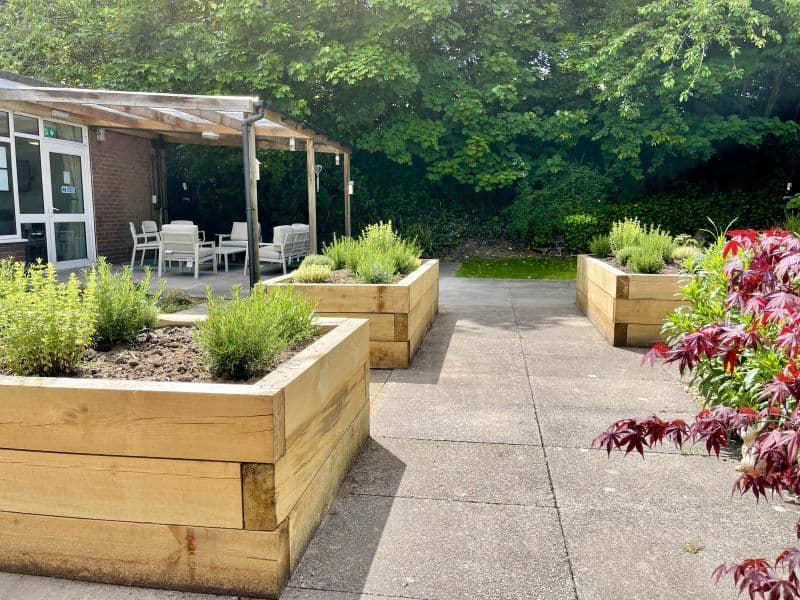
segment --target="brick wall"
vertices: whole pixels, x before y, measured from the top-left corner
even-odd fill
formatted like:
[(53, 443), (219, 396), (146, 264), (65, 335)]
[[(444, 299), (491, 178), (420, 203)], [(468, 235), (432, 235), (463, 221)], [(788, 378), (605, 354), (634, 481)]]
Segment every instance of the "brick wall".
[(0, 259), (4, 258), (11, 257), (17, 260), (25, 260), (25, 243), (10, 243), (8, 244), (0, 244)]
[(89, 137), (91, 158), (95, 220), (98, 256), (104, 256), (113, 262), (126, 262), (130, 260), (132, 241), (128, 223), (132, 222), (141, 230), (141, 221), (155, 218), (152, 202), (152, 150), (150, 140), (107, 130), (103, 142), (97, 141), (94, 129), (90, 129)]

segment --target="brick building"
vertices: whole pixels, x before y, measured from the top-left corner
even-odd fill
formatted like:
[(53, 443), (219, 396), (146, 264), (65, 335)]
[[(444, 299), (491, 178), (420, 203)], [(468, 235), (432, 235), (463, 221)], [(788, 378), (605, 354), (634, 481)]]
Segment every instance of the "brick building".
[[(43, 107), (39, 110), (21, 109), (14, 102), (0, 103), (0, 255), (25, 259), (27, 242), (31, 243), (31, 252), (65, 269), (88, 265), (101, 255), (119, 263), (130, 258), (132, 243), (128, 222), (138, 223), (155, 217), (153, 164), (157, 159), (157, 149), (152, 140), (140, 135), (86, 125), (65, 111)], [(0, 71), (0, 88), (16, 88), (42, 85), (41, 82)]]
[[(209, 96), (60, 88), (0, 70), (0, 256), (40, 257), (63, 269), (87, 266), (103, 255), (115, 263), (129, 261), (132, 245), (129, 222), (140, 228), (142, 220), (156, 220), (166, 202), (164, 148), (168, 143), (220, 145), (243, 148), (245, 178), (242, 210), (251, 217), (249, 231), (257, 232), (257, 186), (260, 170), (256, 148), (305, 152), (311, 249), (316, 249), (316, 153), (334, 153), (344, 179), (345, 233), (350, 234), (350, 148), (304, 122), (297, 121), (251, 96)], [(255, 234), (250, 237), (252, 254), (259, 252)], [(251, 267), (251, 283), (257, 279), (257, 267)]]

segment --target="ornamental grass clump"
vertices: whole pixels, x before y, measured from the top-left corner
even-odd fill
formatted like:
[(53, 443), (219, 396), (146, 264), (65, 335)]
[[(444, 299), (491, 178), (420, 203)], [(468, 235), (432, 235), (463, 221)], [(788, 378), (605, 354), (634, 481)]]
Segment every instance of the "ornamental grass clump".
[(243, 297), (238, 286), (231, 289), (232, 298), (229, 302), (208, 292), (208, 317), (196, 327), (195, 338), (213, 375), (222, 378), (237, 380), (248, 380), (264, 374), (276, 366), (283, 353), (310, 341), (318, 333), (314, 320), (314, 304), (301, 294), (296, 294), (291, 287), (279, 287), (267, 293), (262, 286), (254, 288), (249, 296)]
[(93, 343), (97, 348), (106, 349), (117, 344), (132, 342), (138, 334), (145, 330), (155, 328), (159, 313), (159, 299), (163, 290), (163, 281), (155, 294), (150, 295), (151, 272), (147, 267), (141, 280), (135, 279), (131, 266), (126, 266), (116, 272), (104, 258), (100, 258), (94, 269), (83, 271), (85, 279), (93, 273), (96, 281), (97, 315), (96, 328)]
[(609, 235), (609, 240), (611, 251), (615, 256), (620, 249), (638, 245), (639, 240), (645, 232), (639, 220), (627, 218), (623, 221), (613, 222)]
[[(645, 360), (677, 365), (681, 375), (687, 375), (706, 407), (688, 424), (680, 419), (664, 420), (656, 416), (619, 420), (594, 439), (593, 446), (608, 451), (640, 452), (667, 441), (680, 448), (687, 442), (703, 444), (709, 454), (731, 448), (732, 441), (739, 439), (744, 443), (733, 494), (752, 494), (757, 501), (776, 494), (800, 495), (800, 282), (800, 238), (782, 229), (762, 231), (742, 230), (730, 231), (704, 252), (686, 261), (691, 277), (683, 291), (687, 304), (670, 315), (664, 329), (667, 343), (655, 345)], [(728, 576), (752, 600), (769, 598), (800, 599), (800, 547), (787, 547), (773, 561), (758, 557), (716, 567), (712, 575), (716, 581)], [(800, 537), (800, 521), (794, 533)]]
[(0, 265), (0, 366), (15, 375), (32, 376), (57, 376), (72, 374), (95, 335), (97, 319), (97, 299), (94, 271), (87, 272), (84, 287), (73, 273), (65, 283), (60, 283), (53, 264), (36, 264), (26, 268), (23, 263), (6, 260)]
[(421, 248), (416, 242), (404, 239), (395, 232), (390, 221), (386, 223), (381, 222), (366, 227), (357, 239), (335, 237), (332, 243), (324, 247), (324, 254), (335, 263), (335, 269), (347, 269), (362, 283), (392, 283), (400, 276), (410, 273), (420, 265)]

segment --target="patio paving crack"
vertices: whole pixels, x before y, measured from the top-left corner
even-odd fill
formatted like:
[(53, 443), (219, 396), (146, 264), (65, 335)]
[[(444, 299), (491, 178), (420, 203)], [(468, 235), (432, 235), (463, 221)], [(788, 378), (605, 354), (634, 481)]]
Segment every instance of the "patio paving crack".
[[(524, 367), (533, 408), (542, 449), (546, 473), (557, 521), (567, 566), (574, 599), (579, 600), (578, 588), (576, 580), (574, 567), (567, 542), (561, 509), (554, 484), (547, 449), (549, 448), (545, 443), (539, 416), (538, 408), (531, 380), (528, 362), (524, 361)], [(520, 351), (524, 352), (522, 344), (516, 307), (511, 294), (510, 286), (508, 286), (510, 304), (514, 318), (515, 325), (520, 341)]]

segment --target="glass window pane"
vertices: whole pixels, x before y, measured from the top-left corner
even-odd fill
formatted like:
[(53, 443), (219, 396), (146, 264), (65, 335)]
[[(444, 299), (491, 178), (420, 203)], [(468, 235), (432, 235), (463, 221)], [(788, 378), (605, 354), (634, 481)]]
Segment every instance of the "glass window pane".
[(0, 136), (8, 137), (10, 135), (9, 122), (9, 117), (7, 112), (0, 111)]
[(77, 126), (61, 123), (48, 121), (44, 121), (44, 136), (69, 141), (82, 142), (82, 128)]
[(16, 234), (16, 228), (15, 213), (13, 191), (13, 181), (11, 169), (11, 153), (10, 144), (6, 142), (0, 142), (0, 235), (12, 235)]
[(14, 116), (14, 128), (16, 133), (20, 133), (38, 135), (39, 133), (39, 123), (37, 118), (16, 114)]
[(19, 191), (20, 212), (24, 214), (44, 214), (44, 207), (42, 173), (39, 141), (22, 138), (15, 138), (17, 179)]
[(30, 263), (35, 263), (36, 259), (40, 259), (44, 262), (48, 262), (48, 255), (45, 223), (21, 223), (21, 234), (23, 238), (28, 240), (26, 246), (26, 258)]
[(64, 222), (54, 223), (54, 227), (56, 246), (56, 259), (58, 262), (87, 259), (86, 231), (85, 224), (81, 222), (65, 223)]
[(80, 156), (50, 152), (50, 170), (53, 204), (54, 209), (57, 214), (83, 214), (84, 210), (82, 174)]

